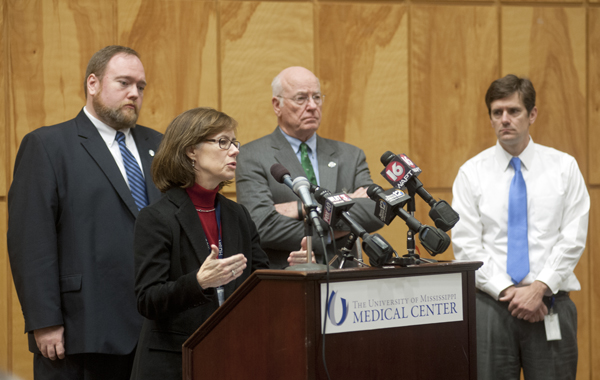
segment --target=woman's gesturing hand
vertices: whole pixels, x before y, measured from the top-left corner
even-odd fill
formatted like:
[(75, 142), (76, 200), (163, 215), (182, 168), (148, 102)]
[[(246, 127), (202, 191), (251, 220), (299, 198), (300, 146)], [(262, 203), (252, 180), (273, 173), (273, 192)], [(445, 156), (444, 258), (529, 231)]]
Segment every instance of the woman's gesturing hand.
[(241, 275), (246, 267), (247, 260), (245, 256), (241, 253), (227, 258), (221, 259), (218, 258), (218, 247), (215, 245), (211, 245), (211, 253), (200, 267), (196, 277), (199, 284), (203, 289), (211, 288), (215, 288), (219, 286), (224, 285), (237, 278)]

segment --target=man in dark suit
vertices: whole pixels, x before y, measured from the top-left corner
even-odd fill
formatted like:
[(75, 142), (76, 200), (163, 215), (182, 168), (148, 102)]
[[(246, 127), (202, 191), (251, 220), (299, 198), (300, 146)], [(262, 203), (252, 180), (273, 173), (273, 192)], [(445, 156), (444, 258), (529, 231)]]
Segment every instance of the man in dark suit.
[[(302, 67), (289, 67), (276, 76), (272, 84), (273, 91), (272, 104), (279, 126), (269, 135), (242, 146), (236, 171), (237, 201), (248, 208), (258, 228), (262, 247), (267, 252), (272, 268), (281, 268), (287, 265), (287, 258), (290, 252), (299, 248), (298, 244), (304, 235), (303, 211), (298, 199), (291, 189), (277, 182), (270, 173), (270, 167), (277, 162), (289, 169), (292, 178), (303, 176), (333, 193), (347, 192), (356, 202), (351, 211), (352, 217), (370, 233), (384, 226), (374, 215), (375, 203), (367, 197), (366, 189), (372, 182), (364, 153), (361, 149), (346, 143), (319, 137), (316, 133), (321, 121), (321, 109), (324, 97), (321, 93), (319, 80), (312, 72)], [(343, 245), (350, 229), (337, 226), (334, 230), (337, 248)], [(313, 248), (319, 259), (322, 254), (321, 245), (315, 242)], [(328, 252), (333, 253), (329, 245)]]
[(137, 53), (132, 49), (120, 46), (108, 46), (95, 54), (89, 62), (85, 79), (86, 105), (74, 119), (54, 126), (37, 129), (24, 137), (16, 158), (13, 181), (8, 196), (9, 221), (8, 248), (13, 277), (25, 320), (25, 329), (29, 336), (29, 348), (34, 354), (34, 375), (36, 379), (129, 379), (133, 357), (142, 321), (137, 311), (134, 292), (133, 227), (140, 209), (161, 196), (153, 184), (150, 172), (151, 161), (162, 137), (160, 133), (136, 124), (146, 84), (144, 68)]

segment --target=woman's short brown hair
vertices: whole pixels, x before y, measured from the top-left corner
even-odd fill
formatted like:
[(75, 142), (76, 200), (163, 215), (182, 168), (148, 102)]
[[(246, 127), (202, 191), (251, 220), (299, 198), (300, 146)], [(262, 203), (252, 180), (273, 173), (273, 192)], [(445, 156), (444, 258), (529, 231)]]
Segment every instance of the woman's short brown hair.
[[(188, 188), (193, 186), (195, 182), (195, 172), (191, 161), (186, 153), (188, 147), (194, 146), (208, 138), (224, 131), (235, 130), (237, 126), (237, 122), (225, 113), (209, 108), (195, 108), (184, 112), (178, 116), (171, 122), (166, 131), (157, 153), (152, 163), (152, 171), (153, 179), (158, 189), (163, 193), (170, 189), (175, 187)], [(220, 189), (230, 181), (218, 184)]]

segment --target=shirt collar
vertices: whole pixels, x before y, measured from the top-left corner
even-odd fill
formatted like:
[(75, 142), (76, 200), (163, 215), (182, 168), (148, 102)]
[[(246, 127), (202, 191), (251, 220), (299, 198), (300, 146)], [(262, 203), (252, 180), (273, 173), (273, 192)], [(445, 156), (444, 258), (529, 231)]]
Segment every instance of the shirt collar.
[[(286, 139), (290, 144), (294, 152), (297, 153), (299, 152), (302, 141), (285, 133), (281, 128), (282, 127), (278, 127), (281, 132)], [(314, 134), (305, 142), (312, 152), (316, 152), (317, 140), (317, 138), (316, 133), (312, 133)]]
[[(534, 158), (535, 152), (535, 145), (531, 136), (528, 145), (518, 157), (521, 159), (523, 169), (527, 170), (530, 168)], [(500, 166), (503, 170), (507, 170), (510, 165), (510, 162), (513, 157), (510, 153), (503, 149), (498, 140), (495, 147), (495, 155), (496, 159)]]
[[(88, 111), (84, 105), (83, 110), (86, 115), (97, 129), (105, 143), (110, 147), (115, 143), (116, 139), (116, 135), (117, 131), (100, 120), (91, 115)], [(131, 133), (130, 128), (125, 128), (120, 130), (120, 131), (124, 133), (126, 140), (130, 137)]]

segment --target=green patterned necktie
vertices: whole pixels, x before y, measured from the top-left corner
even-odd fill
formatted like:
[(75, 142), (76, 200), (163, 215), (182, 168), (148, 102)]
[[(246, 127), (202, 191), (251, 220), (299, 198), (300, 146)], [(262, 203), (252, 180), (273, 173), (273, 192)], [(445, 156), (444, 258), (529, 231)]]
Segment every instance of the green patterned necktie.
[(308, 155), (308, 148), (307, 144), (303, 143), (302, 142), (300, 146), (301, 154), (301, 164), (307, 176), (307, 178), (312, 184), (317, 185), (317, 183), (314, 171), (312, 164)]

